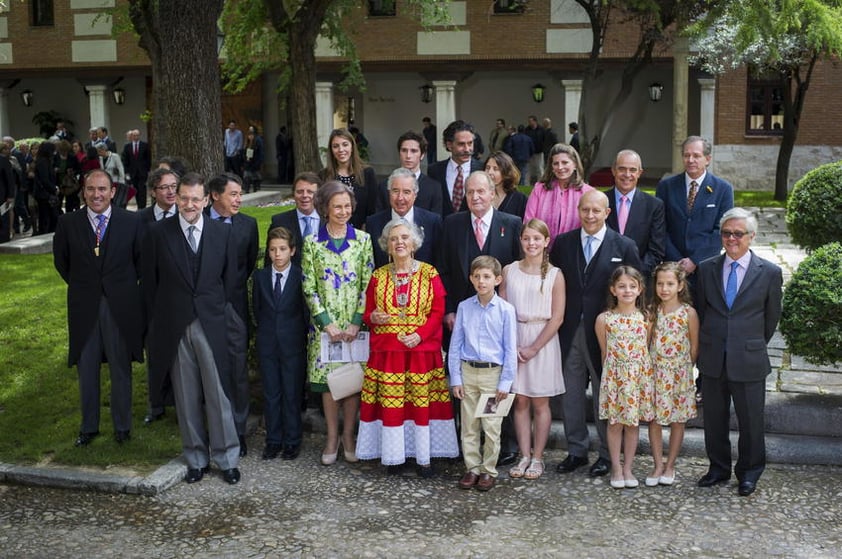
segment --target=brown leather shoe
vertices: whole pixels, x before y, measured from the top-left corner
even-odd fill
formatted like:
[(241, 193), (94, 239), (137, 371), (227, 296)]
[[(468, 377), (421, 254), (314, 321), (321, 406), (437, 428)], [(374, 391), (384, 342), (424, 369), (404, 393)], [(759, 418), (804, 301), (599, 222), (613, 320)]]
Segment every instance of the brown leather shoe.
[(477, 483), (477, 489), (480, 491), (487, 491), (491, 490), (494, 486), (496, 482), (496, 478), (486, 473), (482, 473), (484, 474), (480, 474), (479, 479)]
[(478, 474), (469, 471), (464, 474), (464, 476), (458, 481), (460, 489), (470, 489), (477, 484), (480, 477)]

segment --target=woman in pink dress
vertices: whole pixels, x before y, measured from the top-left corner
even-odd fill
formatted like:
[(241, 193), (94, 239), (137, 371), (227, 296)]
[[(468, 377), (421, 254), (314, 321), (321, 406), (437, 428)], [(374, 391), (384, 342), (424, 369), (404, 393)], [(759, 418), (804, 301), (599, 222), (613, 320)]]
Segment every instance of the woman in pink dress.
[(524, 216), (524, 222), (536, 217), (545, 222), (549, 228), (551, 237), (550, 249), (556, 237), (560, 234), (580, 227), (577, 205), (582, 194), (594, 188), (584, 182), (584, 173), (582, 163), (577, 151), (568, 144), (558, 143), (549, 151), (549, 162), (540, 181), (536, 183), (528, 199)]

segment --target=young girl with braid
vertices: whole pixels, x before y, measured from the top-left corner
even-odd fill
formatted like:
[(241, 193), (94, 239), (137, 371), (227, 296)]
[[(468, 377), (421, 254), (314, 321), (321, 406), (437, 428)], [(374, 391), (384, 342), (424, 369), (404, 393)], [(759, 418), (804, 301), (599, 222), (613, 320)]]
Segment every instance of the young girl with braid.
[(514, 424), (521, 456), (520, 462), (508, 472), (512, 478), (538, 479), (544, 471), (543, 453), (548, 438), (551, 422), (549, 398), (565, 391), (561, 365), (561, 351), (557, 333), (563, 319), (565, 306), (565, 282), (562, 272), (549, 264), (548, 249), (551, 240), (548, 227), (543, 221), (533, 218), (524, 223), (520, 238), (523, 259), (506, 266), (503, 271), (503, 281), (499, 289), (499, 295), (515, 307), (517, 318), (518, 371), (511, 391), (516, 394)]

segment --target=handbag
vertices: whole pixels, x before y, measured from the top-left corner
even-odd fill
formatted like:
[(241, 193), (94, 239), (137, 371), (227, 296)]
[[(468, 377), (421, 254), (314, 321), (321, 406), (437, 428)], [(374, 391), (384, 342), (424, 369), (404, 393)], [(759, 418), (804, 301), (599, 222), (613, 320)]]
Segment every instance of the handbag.
[(327, 376), (327, 382), (332, 398), (337, 401), (354, 394), (361, 392), (362, 388), (364, 374), (361, 362), (348, 362), (329, 372)]

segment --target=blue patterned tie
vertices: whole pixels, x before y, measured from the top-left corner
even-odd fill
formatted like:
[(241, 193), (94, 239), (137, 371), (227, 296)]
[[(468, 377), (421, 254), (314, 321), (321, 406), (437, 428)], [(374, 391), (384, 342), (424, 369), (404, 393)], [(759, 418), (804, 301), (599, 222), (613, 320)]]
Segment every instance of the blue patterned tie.
[(725, 294), (725, 301), (728, 308), (731, 309), (737, 294), (738, 289), (737, 282), (737, 270), (739, 266), (738, 262), (735, 261), (731, 263), (731, 269), (727, 279)]
[(311, 217), (309, 216), (305, 216), (303, 217), (305, 224), (305, 226), (303, 234), (304, 237), (308, 237), (308, 236), (312, 235)]

